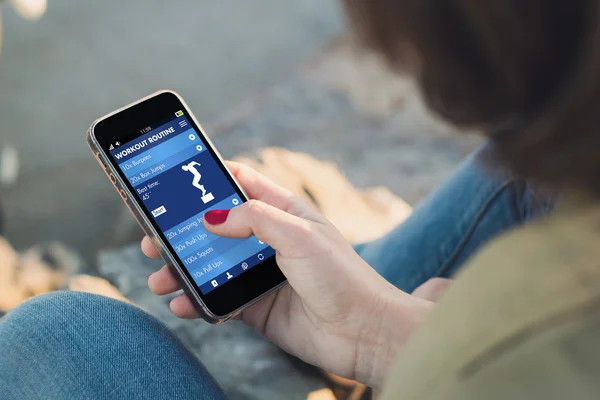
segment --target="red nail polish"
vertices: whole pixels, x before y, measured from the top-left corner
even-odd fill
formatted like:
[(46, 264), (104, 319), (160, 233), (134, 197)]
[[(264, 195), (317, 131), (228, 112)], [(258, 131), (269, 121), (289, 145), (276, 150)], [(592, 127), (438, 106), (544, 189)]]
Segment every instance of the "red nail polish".
[(227, 220), (230, 210), (213, 210), (206, 213), (205, 212), (204, 218), (207, 223), (211, 225), (218, 225), (222, 224)]

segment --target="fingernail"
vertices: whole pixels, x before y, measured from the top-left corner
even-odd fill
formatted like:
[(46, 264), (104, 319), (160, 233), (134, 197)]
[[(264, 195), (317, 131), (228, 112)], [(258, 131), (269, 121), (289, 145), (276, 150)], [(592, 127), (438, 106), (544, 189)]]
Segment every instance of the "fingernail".
[(227, 219), (230, 212), (230, 210), (213, 210), (206, 213), (205, 212), (204, 218), (207, 223), (211, 225), (219, 225), (224, 223)]

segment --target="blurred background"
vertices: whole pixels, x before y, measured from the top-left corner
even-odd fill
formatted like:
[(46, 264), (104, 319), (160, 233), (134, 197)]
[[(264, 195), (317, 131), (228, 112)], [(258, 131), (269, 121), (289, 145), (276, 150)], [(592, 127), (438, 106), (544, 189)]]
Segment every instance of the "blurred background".
[(20, 179), (3, 200), (8, 218), (7, 235), (18, 248), (49, 239), (59, 240), (85, 252), (86, 260), (91, 261), (89, 250), (101, 247), (111, 234), (111, 228), (121, 216), (115, 211), (121, 206), (85, 145), (84, 136), (87, 127), (98, 117), (158, 89), (171, 88), (181, 93), (204, 124), (210, 124), (247, 98), (281, 81), (344, 29), (336, 0), (279, 1), (275, 0), (175, 1), (137, 0), (115, 3), (68, 0), (50, 1), (44, 15), (35, 23), (24, 20), (10, 7), (3, 7), (3, 46), (0, 61), (0, 119), (2, 126), (0, 145), (15, 147), (20, 159)]
[[(2, 2), (2, 47), (0, 58), (0, 203), (4, 217), (3, 236), (20, 255), (43, 243), (58, 243), (71, 257), (70, 275), (83, 272), (105, 278), (134, 301), (162, 319), (185, 340), (204, 361), (233, 398), (277, 398), (283, 389), (293, 398), (304, 398), (307, 392), (321, 385), (293, 366), (281, 367), (275, 360), (284, 356), (247, 332), (248, 346), (240, 348), (213, 343), (209, 352), (203, 340), (213, 327), (170, 319), (164, 302), (150, 297), (144, 279), (157, 265), (142, 259), (136, 245), (142, 235), (85, 145), (85, 130), (99, 116), (159, 89), (169, 88), (180, 92), (226, 158), (245, 154), (259, 160), (263, 148), (279, 147), (315, 157), (297, 163), (283, 153), (276, 161), (303, 173), (302, 179), (308, 182), (326, 179), (308, 174), (301, 163), (331, 162), (340, 168), (330, 179), (347, 179), (356, 188), (388, 187), (395, 198), (414, 204), (446, 176), (458, 162), (478, 144), (476, 139), (457, 136), (425, 111), (410, 81), (391, 74), (376, 56), (356, 46), (346, 26), (344, 14), (337, 0), (170, 0), (132, 0), (115, 2), (62, 0), (14, 0)], [(338, 195), (330, 200), (351, 218), (354, 213)], [(316, 197), (327, 198), (327, 182), (321, 182)], [(270, 361), (252, 371), (246, 364), (257, 360)], [(224, 341), (242, 335), (225, 327)], [(259, 381), (266, 369), (273, 368), (272, 380)], [(223, 361), (237, 350), (234, 367)], [(253, 384), (239, 385), (244, 380)]]

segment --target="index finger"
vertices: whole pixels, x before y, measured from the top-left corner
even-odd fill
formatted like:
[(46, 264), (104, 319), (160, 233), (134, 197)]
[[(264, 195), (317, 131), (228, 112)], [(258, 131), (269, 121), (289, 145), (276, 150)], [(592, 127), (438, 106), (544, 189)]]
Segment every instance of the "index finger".
[[(294, 201), (294, 196), (290, 191), (278, 185), (270, 179), (248, 166), (234, 161), (226, 161), (227, 167), (243, 189), (251, 199), (259, 200), (274, 207), (284, 211), (288, 211)], [(142, 239), (141, 248), (144, 254), (150, 258), (159, 258), (160, 254), (154, 246), (147, 235)]]
[(261, 174), (247, 165), (232, 161), (226, 161), (227, 166), (231, 172), (243, 189), (251, 199), (259, 200), (276, 208), (287, 211), (293, 200), (293, 196), (292, 192), (277, 184), (267, 177)]

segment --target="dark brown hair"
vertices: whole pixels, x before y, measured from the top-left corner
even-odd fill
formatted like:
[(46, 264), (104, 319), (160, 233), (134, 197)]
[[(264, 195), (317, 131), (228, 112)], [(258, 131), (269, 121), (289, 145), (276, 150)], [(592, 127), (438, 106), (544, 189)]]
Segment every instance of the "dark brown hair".
[(365, 43), (382, 53), (394, 68), (414, 75), (422, 90), (425, 101), (435, 113), (462, 128), (479, 129), (491, 138), (496, 157), (517, 174), (556, 187), (572, 186), (600, 193), (600, 0), (344, 0), (350, 20)]

